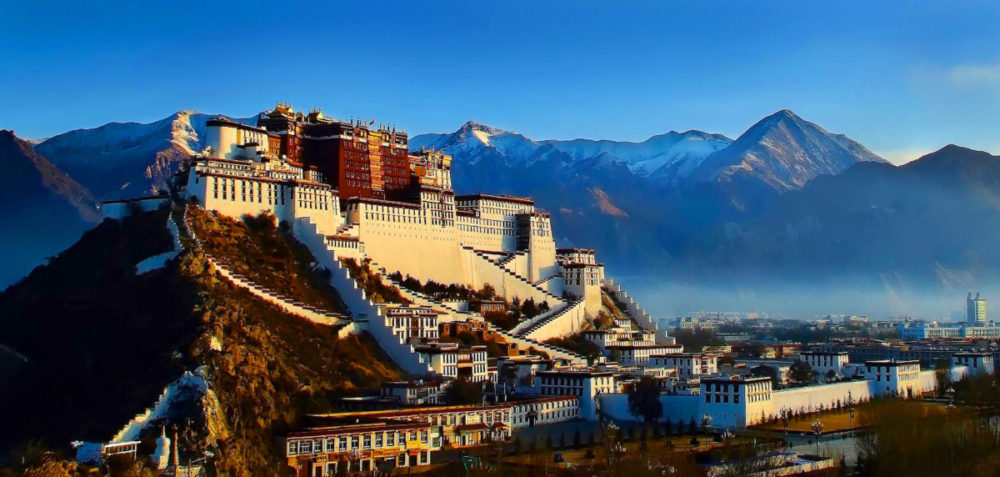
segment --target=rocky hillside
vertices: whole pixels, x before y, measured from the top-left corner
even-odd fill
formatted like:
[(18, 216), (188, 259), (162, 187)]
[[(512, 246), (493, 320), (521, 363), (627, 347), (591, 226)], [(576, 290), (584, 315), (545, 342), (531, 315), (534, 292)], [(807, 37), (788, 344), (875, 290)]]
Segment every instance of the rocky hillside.
[[(77, 243), (0, 296), (0, 386), (6, 391), (0, 394), (0, 427), (7, 430), (0, 438), (0, 458), (12, 465), (26, 445), (66, 449), (71, 440), (106, 441), (133, 416), (151, 405), (163, 389), (186, 370), (200, 370), (213, 394), (195, 405), (191, 413), (170, 416), (185, 427), (191, 417), (191, 431), (182, 436), (182, 448), (214, 449), (219, 470), (232, 475), (281, 475), (285, 469), (273, 444), (275, 437), (299, 423), (305, 413), (329, 410), (331, 397), (375, 390), (381, 381), (403, 377), (368, 335), (338, 339), (335, 331), (285, 314), (212, 275), (199, 249), (186, 251), (161, 268), (136, 276), (135, 263), (172, 247), (165, 211), (138, 214), (121, 222), (106, 220)], [(228, 236), (227, 249), (238, 250), (241, 244), (255, 248), (296, 249), (290, 238), (278, 230), (257, 227), (255, 234)], [(296, 290), (322, 290), (310, 276), (281, 272)], [(295, 256), (283, 267), (309, 267)], [(142, 456), (152, 451), (146, 438)], [(257, 243), (257, 237), (272, 237), (268, 242)]]
[(0, 162), (4, 167), (5, 173), (0, 182), (0, 200), (5, 205), (0, 212), (0, 240), (4, 245), (0, 250), (0, 289), (27, 274), (34, 266), (73, 243), (83, 231), (99, 221), (98, 202), (90, 191), (42, 156), (28, 142), (16, 137), (12, 131), (0, 130)]

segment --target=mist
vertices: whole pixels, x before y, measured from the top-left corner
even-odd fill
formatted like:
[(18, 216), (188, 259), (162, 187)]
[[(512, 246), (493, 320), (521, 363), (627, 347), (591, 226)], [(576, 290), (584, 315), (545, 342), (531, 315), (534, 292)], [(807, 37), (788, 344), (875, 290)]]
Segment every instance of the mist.
[(918, 319), (950, 321), (962, 321), (965, 315), (965, 299), (968, 292), (980, 292), (989, 302), (992, 297), (1000, 297), (1000, 282), (967, 290), (958, 290), (951, 287), (903, 284), (898, 281), (885, 280), (880, 283), (871, 280), (839, 278), (818, 279), (812, 282), (794, 280), (748, 281), (737, 284), (710, 284), (650, 277), (628, 276), (619, 280), (625, 287), (654, 318), (671, 318), (690, 315), (699, 311), (734, 312), (756, 312), (765, 313), (773, 318), (812, 319), (832, 314), (867, 316), (874, 320), (907, 317)]

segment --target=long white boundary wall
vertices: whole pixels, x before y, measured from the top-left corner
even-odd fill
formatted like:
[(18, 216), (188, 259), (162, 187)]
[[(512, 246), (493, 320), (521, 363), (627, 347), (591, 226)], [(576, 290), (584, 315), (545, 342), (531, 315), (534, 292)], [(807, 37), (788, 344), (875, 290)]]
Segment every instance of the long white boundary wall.
[(152, 407), (137, 415), (112, 437), (109, 443), (118, 443), (138, 440), (142, 431), (151, 421), (167, 417), (172, 404), (186, 392), (194, 393), (199, 396), (205, 393), (208, 388), (203, 377), (186, 371), (180, 378), (166, 386), (161, 394)]
[[(850, 401), (856, 403), (865, 402), (881, 395), (878, 388), (881, 383), (871, 380), (855, 380), (843, 382), (772, 391), (768, 400), (751, 403), (707, 403), (703, 395), (661, 395), (660, 400), (663, 405), (663, 420), (670, 418), (674, 423), (687, 421), (692, 418), (700, 425), (702, 416), (709, 414), (712, 418), (712, 428), (742, 428), (780, 417), (783, 411), (799, 414), (807, 414), (846, 405)], [(606, 394), (600, 397), (602, 411), (615, 419), (637, 421), (642, 419), (631, 414), (628, 409), (628, 394)], [(933, 392), (937, 387), (936, 371), (928, 370), (920, 372), (919, 381), (921, 392)], [(968, 376), (968, 367), (957, 366), (951, 369), (951, 381), (958, 381)]]

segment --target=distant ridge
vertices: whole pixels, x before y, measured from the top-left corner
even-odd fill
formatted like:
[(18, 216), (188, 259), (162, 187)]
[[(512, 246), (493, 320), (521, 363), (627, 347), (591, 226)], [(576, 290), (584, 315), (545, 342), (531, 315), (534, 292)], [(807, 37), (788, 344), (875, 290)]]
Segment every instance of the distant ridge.
[(841, 134), (832, 134), (812, 122), (806, 121), (787, 109), (783, 109), (757, 122), (726, 148), (707, 157), (694, 173), (693, 178), (698, 181), (714, 180), (724, 182), (752, 179), (762, 181), (770, 187), (781, 192), (800, 188), (813, 179), (821, 175), (837, 174), (858, 162), (887, 162), (862, 145)]
[(4, 168), (4, 174), (0, 180), (0, 201), (5, 205), (0, 210), (0, 256), (0, 290), (25, 275), (38, 263), (73, 243), (82, 232), (100, 220), (97, 200), (92, 193), (40, 154), (27, 142), (8, 130), (0, 130), (0, 163)]

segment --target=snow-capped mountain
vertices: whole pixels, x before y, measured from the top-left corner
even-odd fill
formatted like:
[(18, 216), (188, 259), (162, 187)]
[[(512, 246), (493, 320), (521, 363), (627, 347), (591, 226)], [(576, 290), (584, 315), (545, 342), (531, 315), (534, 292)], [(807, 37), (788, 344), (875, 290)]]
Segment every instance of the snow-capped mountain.
[(582, 139), (566, 140), (547, 140), (535, 141), (520, 134), (469, 121), (452, 134), (425, 134), (416, 136), (410, 140), (411, 149), (431, 148), (443, 150), (472, 164), (476, 163), (486, 150), (504, 157), (512, 163), (529, 163), (545, 157), (553, 152), (564, 153), (566, 159), (576, 162), (597, 158), (606, 161), (623, 163), (636, 176), (656, 178), (660, 182), (671, 183), (688, 176), (706, 157), (730, 144), (732, 140), (722, 135), (692, 130), (681, 133), (674, 131), (652, 137), (642, 142)]
[(863, 146), (841, 134), (832, 134), (815, 124), (801, 118), (788, 110), (781, 110), (759, 121), (726, 148), (712, 154), (702, 162), (692, 175), (692, 179), (699, 181), (733, 182), (750, 179), (764, 182), (768, 186), (780, 192), (800, 188), (819, 175), (837, 174), (858, 162), (887, 162)]
[(204, 114), (191, 111), (181, 111), (153, 123), (109, 123), (97, 128), (73, 130), (47, 139), (36, 145), (36, 149), (65, 171), (102, 197), (113, 198), (133, 197), (157, 191), (162, 180), (175, 170), (179, 163), (201, 149), (200, 139), (204, 136), (206, 121), (219, 115)]
[(630, 142), (602, 140), (579, 139), (564, 141), (544, 141), (561, 151), (568, 153), (576, 160), (605, 155), (623, 161), (633, 173), (642, 176), (649, 176), (668, 180), (683, 179), (709, 155), (729, 145), (733, 141), (724, 135), (692, 130), (681, 133), (674, 131), (654, 136), (642, 142)]

